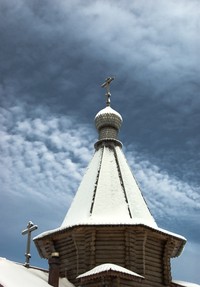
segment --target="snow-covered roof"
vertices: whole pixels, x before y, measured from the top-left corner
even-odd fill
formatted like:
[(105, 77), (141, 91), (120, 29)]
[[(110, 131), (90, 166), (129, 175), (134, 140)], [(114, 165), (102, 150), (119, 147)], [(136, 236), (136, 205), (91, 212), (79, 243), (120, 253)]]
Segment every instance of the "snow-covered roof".
[[(116, 146), (113, 150), (105, 146), (96, 151), (88, 167), (72, 203), (63, 222), (58, 230), (80, 225), (108, 225), (141, 224), (156, 228), (158, 227), (147, 206), (145, 201), (133, 176), (122, 151), (120, 147)], [(39, 235), (37, 238), (42, 236)]]
[(84, 273), (76, 277), (78, 278), (82, 278), (92, 276), (105, 272), (112, 271), (121, 273), (137, 277), (141, 278), (145, 278), (144, 277), (132, 271), (115, 264), (107, 263), (106, 263), (95, 267), (87, 272)]
[(62, 227), (68, 227), (76, 225), (93, 224), (136, 224), (141, 223), (153, 227), (158, 227), (148, 208), (136, 182), (127, 163), (121, 148), (116, 146), (113, 150), (104, 146), (96, 152), (89, 166), (68, 212), (61, 226)]
[(114, 114), (120, 118), (122, 122), (122, 117), (121, 116), (117, 111), (113, 109), (109, 106), (106, 107), (98, 112), (96, 116), (95, 117), (95, 121), (96, 119), (96, 118), (100, 116), (100, 115), (109, 114)]
[[(0, 258), (0, 284), (4, 287), (19, 287), (23, 286), (30, 287), (49, 287), (52, 286), (48, 284), (48, 272), (34, 268), (27, 268), (22, 265), (8, 260), (4, 258)], [(59, 281), (59, 287), (73, 287), (75, 286), (71, 283), (65, 278), (60, 278)]]
[(122, 150), (121, 145), (118, 141), (118, 133), (122, 120), (121, 115), (110, 107), (106, 107), (97, 114), (95, 118), (96, 127), (99, 133), (99, 140), (95, 145), (96, 151), (88, 167), (76, 194), (72, 203), (60, 227), (56, 229), (49, 231), (43, 233), (34, 238), (37, 246), (37, 240), (42, 238), (77, 226), (112, 225), (122, 226), (127, 225), (131, 226), (141, 225), (162, 233), (173, 236), (179, 239), (173, 253), (173, 256), (178, 256), (182, 250), (186, 238), (159, 228), (149, 210), (136, 181), (130, 169)]
[(187, 287), (200, 287), (200, 285), (198, 284), (187, 282), (183, 281), (175, 280), (172, 282), (180, 286)]
[[(156, 227), (154, 228), (138, 222), (139, 223), (135, 223), (134, 226), (142, 226), (154, 231), (157, 232), (167, 235), (172, 236), (176, 238), (186, 242), (187, 241), (185, 237), (180, 235), (173, 232), (171, 232), (162, 228)], [(64, 231), (69, 228), (66, 227), (60, 227), (55, 229), (49, 230), (47, 231), (42, 233), (32, 239), (35, 241), (42, 238), (50, 235), (64, 232)], [(92, 225), (88, 223), (89, 224), (77, 225), (72, 226), (70, 227), (90, 226)], [(123, 226), (129, 226), (134, 224), (127, 224), (129, 223), (123, 224), (119, 224), (121, 223), (117, 224)], [(97, 223), (93, 225), (104, 226), (104, 224), (99, 223), (95, 222)], [(112, 224), (106, 224), (109, 225), (114, 225)], [(178, 251), (181, 252), (182, 249)], [(182, 248), (184, 247), (183, 245)]]
[(43, 233), (34, 238), (34, 240), (48, 235), (57, 232), (76, 226), (91, 225), (143, 225), (152, 228), (157, 231), (177, 237), (183, 240), (187, 240), (185, 238), (177, 234), (169, 232), (158, 227), (153, 217), (150, 212), (125, 158), (121, 147), (116, 146), (112, 149), (103, 145), (95, 153), (88, 167), (76, 194), (72, 203), (60, 227), (56, 229), (49, 231)]

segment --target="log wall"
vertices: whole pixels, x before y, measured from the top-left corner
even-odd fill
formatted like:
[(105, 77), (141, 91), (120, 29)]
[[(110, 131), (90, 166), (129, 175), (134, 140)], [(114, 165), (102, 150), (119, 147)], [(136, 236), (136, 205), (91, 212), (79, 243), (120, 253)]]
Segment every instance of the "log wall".
[(164, 268), (163, 255), (165, 243), (164, 241), (149, 235), (147, 237), (145, 249), (145, 281), (147, 281), (149, 285), (158, 286), (163, 286), (163, 272)]
[[(145, 277), (145, 280), (141, 283), (128, 280), (123, 279), (120, 285), (128, 287), (149, 286), (161, 287), (168, 283), (170, 278), (170, 263), (167, 248), (166, 240), (158, 235), (156, 236), (154, 232), (148, 231), (143, 228), (128, 226), (130, 227), (116, 226), (98, 226), (94, 227), (75, 228), (71, 231), (64, 234), (57, 235), (54, 241), (55, 250), (60, 253), (60, 277), (67, 277), (69, 281), (78, 286), (81, 283), (77, 281), (76, 277), (81, 274), (103, 263), (112, 263), (124, 267)], [(92, 287), (92, 281), (86, 285)]]
[(125, 265), (125, 249), (124, 234), (121, 230), (113, 228), (114, 229), (105, 229), (107, 228), (103, 229), (98, 230), (97, 229), (95, 246), (96, 250), (95, 255), (96, 253), (96, 265), (97, 265), (104, 263), (110, 263), (117, 264), (123, 266)]

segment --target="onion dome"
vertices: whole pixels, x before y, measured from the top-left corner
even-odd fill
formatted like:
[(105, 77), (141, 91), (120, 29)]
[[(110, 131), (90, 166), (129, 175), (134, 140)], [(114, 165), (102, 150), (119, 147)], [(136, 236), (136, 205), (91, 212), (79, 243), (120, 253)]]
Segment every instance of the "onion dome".
[(99, 140), (107, 139), (113, 139), (117, 140), (119, 130), (123, 121), (121, 115), (116, 111), (109, 106), (107, 106), (107, 107), (98, 112), (95, 118), (95, 122), (96, 128), (99, 134)]
[(110, 83), (115, 79), (111, 77), (110, 77), (105, 80), (105, 82), (100, 86), (107, 89), (105, 90), (107, 91), (105, 95), (107, 99), (106, 102), (107, 107), (103, 109), (98, 112), (95, 118), (95, 122), (96, 128), (99, 134), (99, 139), (97, 143), (95, 145), (96, 149), (101, 143), (109, 142), (110, 145), (111, 141), (118, 145), (122, 145), (118, 140), (117, 141), (118, 137), (119, 130), (123, 121), (121, 115), (116, 111), (110, 107), (110, 99), (111, 95), (110, 90)]

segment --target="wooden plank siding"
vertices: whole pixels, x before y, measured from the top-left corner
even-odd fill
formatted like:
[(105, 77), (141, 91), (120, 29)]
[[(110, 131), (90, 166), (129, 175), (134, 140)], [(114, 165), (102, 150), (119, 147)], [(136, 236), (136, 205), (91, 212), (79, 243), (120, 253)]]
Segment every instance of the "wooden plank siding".
[[(69, 281), (77, 286), (81, 283), (75, 278), (96, 266), (106, 263), (112, 263), (124, 267), (146, 278), (141, 282), (120, 278), (120, 286), (118, 281), (112, 283), (112, 287), (117, 287), (122, 286), (126, 287), (151, 286), (157, 287), (166, 286), (171, 282), (170, 263), (170, 257), (173, 247), (173, 242), (168, 240), (161, 233), (161, 235), (144, 227), (132, 226), (87, 226), (83, 227), (78, 227), (56, 235), (52, 240), (52, 244), (46, 243), (47, 252), (51, 253), (49, 245), (53, 245), (55, 251), (60, 253), (60, 277), (67, 277)], [(86, 287), (101, 286), (100, 282), (95, 280), (94, 282), (87, 282)]]
[(103, 228), (96, 231), (96, 265), (99, 265), (103, 263), (112, 263), (117, 264), (123, 266), (125, 265), (125, 245), (124, 238), (125, 238), (123, 230), (121, 230), (118, 228), (106, 229), (108, 228)]
[(71, 234), (59, 240), (56, 240), (54, 243), (56, 251), (58, 251), (60, 255), (60, 276), (63, 277), (71, 278), (75, 278), (77, 273), (77, 260), (76, 247), (74, 244), (73, 238)]
[(163, 255), (165, 246), (165, 242), (154, 237), (150, 235), (148, 235), (146, 243), (145, 252), (145, 281), (149, 282), (150, 284), (154, 284), (154, 286), (163, 286), (163, 280), (164, 282), (163, 273), (164, 268)]

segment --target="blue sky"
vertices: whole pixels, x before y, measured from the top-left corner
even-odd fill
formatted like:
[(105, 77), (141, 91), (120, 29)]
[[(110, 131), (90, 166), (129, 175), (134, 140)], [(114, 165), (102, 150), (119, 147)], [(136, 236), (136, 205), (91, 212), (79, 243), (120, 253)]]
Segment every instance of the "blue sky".
[[(173, 261), (173, 278), (200, 283), (197, 261), (200, 257), (200, 179), (199, 175), (200, 163), (200, 135), (199, 131), (200, 115), (199, 79), (200, 69), (200, 41), (199, 34), (200, 2), (196, 0), (166, 1), (162, 0), (136, 1), (46, 1), (2, 0), (0, 4), (0, 32), (1, 36), (0, 59), (0, 134), (0, 193), (1, 197), (0, 206), (1, 217), (0, 226), (2, 233), (0, 240), (0, 256), (23, 262), (26, 242), (21, 233), (30, 219), (40, 227), (35, 234), (58, 227), (62, 222), (88, 163), (94, 152), (93, 146), (97, 138), (93, 120), (97, 112), (105, 106), (104, 92), (100, 86), (106, 77), (112, 75), (116, 77), (112, 85), (112, 107), (121, 113), (124, 121), (121, 129), (120, 136), (126, 156), (148, 204), (159, 226), (185, 236), (188, 240), (183, 254)], [(38, 257), (34, 245), (32, 245), (32, 264), (45, 266), (45, 262)]]

